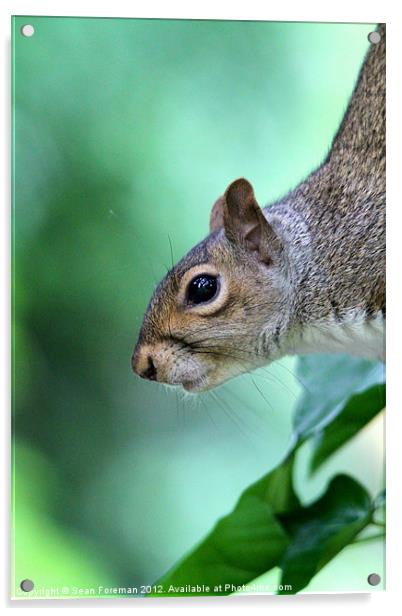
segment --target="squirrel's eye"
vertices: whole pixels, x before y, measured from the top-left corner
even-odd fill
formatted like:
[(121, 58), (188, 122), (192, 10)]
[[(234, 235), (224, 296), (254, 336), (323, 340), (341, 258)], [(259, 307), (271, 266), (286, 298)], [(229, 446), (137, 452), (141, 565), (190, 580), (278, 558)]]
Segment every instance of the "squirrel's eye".
[(217, 293), (218, 287), (218, 281), (216, 277), (208, 274), (201, 274), (192, 280), (188, 286), (187, 295), (188, 301), (193, 304), (197, 304), (210, 301), (214, 298)]

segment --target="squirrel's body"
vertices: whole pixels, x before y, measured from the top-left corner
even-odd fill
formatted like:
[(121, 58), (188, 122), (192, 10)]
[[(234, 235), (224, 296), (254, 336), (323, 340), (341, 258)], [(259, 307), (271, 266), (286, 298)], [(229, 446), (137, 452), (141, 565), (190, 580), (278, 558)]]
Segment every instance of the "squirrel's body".
[(188, 253), (158, 286), (148, 307), (133, 358), (133, 369), (142, 376), (172, 384), (181, 384), (190, 391), (208, 389), (237, 374), (265, 364), (286, 354), (318, 352), (350, 353), (373, 358), (384, 358), (385, 292), (385, 26), (380, 26), (381, 43), (371, 46), (344, 118), (324, 163), (293, 191), (276, 203), (261, 210), (256, 202), (251, 184), (242, 179), (233, 182), (214, 206), (211, 216), (211, 234)]
[(329, 155), (321, 167), (281, 201), (263, 210), (267, 218), (285, 222), (290, 243), (300, 248), (296, 258), (299, 270), (295, 275), (299, 293), (295, 294), (294, 319), (304, 333), (293, 352), (309, 352), (313, 350), (346, 352), (374, 357), (382, 357), (384, 352), (385, 294), (385, 28), (380, 28), (382, 39), (378, 46), (373, 45), (362, 69), (346, 114), (335, 138)]

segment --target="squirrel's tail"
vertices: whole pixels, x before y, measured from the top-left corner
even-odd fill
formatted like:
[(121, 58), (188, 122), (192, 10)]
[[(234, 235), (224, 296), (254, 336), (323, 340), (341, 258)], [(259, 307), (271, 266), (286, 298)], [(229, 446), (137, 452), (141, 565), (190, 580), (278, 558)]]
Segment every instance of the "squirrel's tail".
[(330, 154), (329, 160), (339, 159), (344, 161), (346, 157), (353, 157), (356, 164), (359, 160), (363, 163), (365, 158), (367, 166), (372, 156), (385, 158), (385, 89), (386, 71), (385, 67), (386, 45), (386, 29), (385, 24), (379, 24), (376, 30), (381, 38), (377, 44), (372, 43), (362, 67), (344, 119), (334, 139)]

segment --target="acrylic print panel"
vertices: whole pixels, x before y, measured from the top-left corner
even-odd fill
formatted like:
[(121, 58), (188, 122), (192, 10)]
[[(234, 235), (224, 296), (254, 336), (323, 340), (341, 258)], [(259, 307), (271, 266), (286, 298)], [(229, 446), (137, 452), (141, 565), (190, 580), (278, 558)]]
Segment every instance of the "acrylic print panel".
[(383, 439), (384, 379), (383, 351), (384, 65), (385, 27), (368, 41), (377, 24), (290, 23), (30, 17), (13, 17), (13, 490), (12, 593), (14, 598), (181, 596), (213, 594), (375, 591), (384, 588), (384, 462)]

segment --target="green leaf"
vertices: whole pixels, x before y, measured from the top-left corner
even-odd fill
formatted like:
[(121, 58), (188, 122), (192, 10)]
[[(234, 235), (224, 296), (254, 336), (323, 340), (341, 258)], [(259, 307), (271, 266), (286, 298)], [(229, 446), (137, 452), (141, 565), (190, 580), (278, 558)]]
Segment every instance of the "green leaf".
[(343, 410), (352, 395), (363, 392), (367, 389), (376, 385), (384, 383), (384, 365), (379, 362), (372, 362), (364, 359), (351, 357), (346, 355), (312, 355), (301, 357), (298, 362), (297, 374), (306, 389), (297, 405), (294, 417), (294, 429), (299, 438), (303, 439), (323, 429), (335, 419)]
[(281, 586), (286, 587), (291, 587), (291, 591), (283, 590), (279, 594), (294, 594), (303, 589), (323, 566), (327, 563), (347, 545), (351, 542), (358, 533), (370, 522), (372, 514), (372, 507), (370, 497), (364, 488), (356, 480), (344, 475), (338, 475), (330, 483), (325, 494), (313, 504), (299, 511), (281, 516), (281, 520), (291, 538), (290, 542), (281, 562), (282, 573)]
[(301, 506), (294, 491), (291, 479), (294, 457), (292, 452), (279, 466), (244, 491), (233, 511), (219, 521), (204, 541), (161, 579), (156, 583), (157, 591), (154, 596), (168, 595), (173, 596), (208, 594), (226, 595), (235, 591), (236, 587), (255, 578), (278, 564), (288, 544), (288, 536), (277, 519), (277, 514), (285, 514)]
[(375, 510), (385, 508), (386, 504), (386, 493), (385, 489), (379, 493), (375, 499), (374, 504)]
[(373, 519), (373, 523), (377, 524), (381, 526), (385, 527), (386, 521), (386, 493), (384, 489), (375, 499), (373, 505), (374, 510)]
[(290, 453), (285, 458), (276, 468), (257, 482), (249, 489), (253, 488), (255, 494), (265, 501), (270, 503), (274, 513), (279, 514), (290, 512), (300, 507), (300, 501), (294, 490), (293, 483), (293, 470), (295, 459), (296, 449), (292, 449)]
[(310, 468), (313, 473), (329, 456), (342, 446), (355, 435), (372, 419), (385, 408), (385, 384), (379, 384), (371, 387), (364, 392), (353, 395), (347, 402), (336, 418), (319, 433), (318, 433), (314, 443), (314, 452), (310, 464)]

